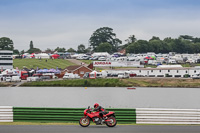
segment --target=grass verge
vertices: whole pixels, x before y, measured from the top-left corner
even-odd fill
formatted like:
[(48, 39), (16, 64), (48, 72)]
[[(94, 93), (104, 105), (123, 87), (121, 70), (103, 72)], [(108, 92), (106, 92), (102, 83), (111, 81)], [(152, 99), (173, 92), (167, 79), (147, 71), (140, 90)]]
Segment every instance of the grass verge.
[(59, 86), (63, 87), (61, 86), (72, 87), (119, 87), (128, 86), (123, 82), (121, 81), (123, 80), (117, 79), (75, 79), (73, 80), (65, 80), (49, 81), (32, 82), (28, 82), (21, 85), (22, 86)]
[(67, 80), (49, 81), (32, 82), (28, 82), (21, 85), (22, 86), (38, 86), (38, 87), (42, 86), (55, 87), (55, 86), (60, 87), (128, 87), (132, 86), (139, 87), (172, 87), (191, 88), (199, 88), (200, 86), (200, 79), (194, 79), (196, 80), (190, 79), (184, 79), (166, 78), (132, 78), (130, 79), (81, 79)]

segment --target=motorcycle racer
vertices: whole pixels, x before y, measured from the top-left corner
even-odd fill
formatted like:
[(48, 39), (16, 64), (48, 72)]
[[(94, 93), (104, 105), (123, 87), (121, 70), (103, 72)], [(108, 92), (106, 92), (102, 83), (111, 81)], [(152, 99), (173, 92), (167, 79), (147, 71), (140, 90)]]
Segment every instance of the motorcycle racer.
[[(97, 125), (101, 125), (105, 124), (109, 127), (113, 127), (116, 126), (117, 122), (115, 117), (115, 113), (116, 112), (110, 111), (107, 112), (104, 108), (100, 106), (99, 108), (99, 104), (95, 104), (94, 107), (94, 109), (90, 108), (90, 106), (88, 106), (88, 108), (84, 110), (84, 117), (82, 117), (79, 121), (80, 126), (84, 127), (88, 127), (90, 124), (90, 122), (94, 122)], [(91, 112), (93, 111), (95, 110), (95, 112)], [(106, 111), (106, 113), (104, 112)], [(101, 117), (102, 116), (104, 117)]]
[(99, 112), (99, 116), (104, 119), (106, 118), (103, 118), (103, 115), (106, 114), (106, 110), (101, 106), (100, 107), (98, 103), (96, 103), (95, 102), (93, 111)]

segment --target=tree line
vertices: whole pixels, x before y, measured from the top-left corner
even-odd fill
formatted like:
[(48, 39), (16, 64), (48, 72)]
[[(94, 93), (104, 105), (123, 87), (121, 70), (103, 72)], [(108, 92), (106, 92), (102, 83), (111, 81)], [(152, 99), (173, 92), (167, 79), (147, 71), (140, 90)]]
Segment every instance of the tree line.
[[(154, 36), (149, 40), (137, 40), (135, 36), (136, 35), (131, 35), (125, 40), (126, 44), (122, 44), (122, 41), (118, 38), (117, 38), (115, 33), (114, 33), (112, 28), (108, 27), (101, 27), (93, 32), (93, 33), (89, 39), (90, 46), (86, 48), (84, 44), (82, 44), (78, 45), (77, 50), (70, 48), (66, 50), (63, 46), (63, 48), (58, 47), (54, 49), (47, 48), (44, 52), (48, 53), (52, 53), (56, 51), (59, 52), (72, 52), (83, 53), (100, 52), (104, 52), (113, 53), (123, 49), (126, 49), (126, 53), (136, 53), (134, 54), (141, 53), (151, 52), (160, 53), (166, 53), (170, 52), (183, 53), (200, 53), (200, 38), (195, 37), (187, 35), (181, 35), (177, 38), (175, 38), (167, 37), (162, 40), (158, 37)], [(10, 38), (6, 37), (1, 37), (0, 40), (0, 49), (5, 50), (13, 50), (14, 54), (22, 54), (26, 52), (31, 53), (39, 53), (42, 51), (38, 48), (35, 48), (32, 41), (31, 40), (29, 45), (31, 47), (26, 51), (23, 50), (19, 52), (17, 49), (14, 49), (14, 44), (12, 40)]]

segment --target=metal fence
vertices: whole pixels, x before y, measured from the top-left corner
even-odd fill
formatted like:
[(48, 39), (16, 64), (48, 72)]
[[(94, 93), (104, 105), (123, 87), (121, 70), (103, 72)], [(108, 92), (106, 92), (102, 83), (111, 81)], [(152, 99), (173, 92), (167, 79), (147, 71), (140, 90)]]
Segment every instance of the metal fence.
[[(155, 108), (146, 108), (128, 109), (124, 109), (110, 108), (105, 110), (110, 111), (114, 111), (117, 119), (118, 123), (122, 123), (131, 124), (129, 123), (138, 124), (200, 124), (200, 109), (177, 109)], [(81, 117), (83, 117), (84, 108), (51, 108), (29, 107), (18, 107), (4, 106), (0, 106), (0, 122), (54, 122), (67, 122), (78, 123)]]

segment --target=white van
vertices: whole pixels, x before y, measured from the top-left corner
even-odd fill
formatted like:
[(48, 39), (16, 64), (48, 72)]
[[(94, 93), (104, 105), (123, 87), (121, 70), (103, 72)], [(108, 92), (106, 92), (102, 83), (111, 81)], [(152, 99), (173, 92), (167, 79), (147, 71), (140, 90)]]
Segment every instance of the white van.
[(176, 64), (177, 63), (176, 60), (173, 60), (171, 59), (167, 62), (170, 64)]
[(193, 76), (192, 74), (192, 79), (200, 79), (200, 74), (194, 74)]
[(14, 82), (21, 82), (20, 76), (12, 76), (11, 81)]
[(72, 73), (65, 73), (65, 76), (64, 74), (63, 79), (74, 79), (75, 77), (76, 76)]

